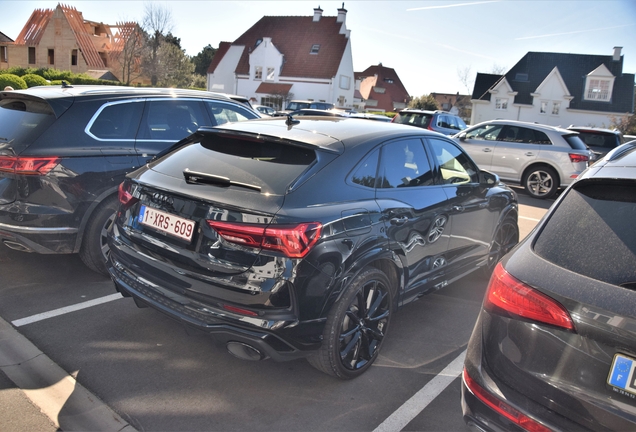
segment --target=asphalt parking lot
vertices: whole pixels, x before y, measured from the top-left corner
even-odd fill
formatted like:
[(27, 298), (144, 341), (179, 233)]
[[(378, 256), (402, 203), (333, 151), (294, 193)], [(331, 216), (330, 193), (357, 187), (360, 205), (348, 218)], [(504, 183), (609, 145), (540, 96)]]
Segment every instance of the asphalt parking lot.
[[(119, 418), (112, 430), (249, 430), (260, 431), (417, 430), (421, 431), (466, 430), (459, 405), (461, 360), (488, 282), (482, 275), (472, 275), (405, 307), (395, 315), (387, 341), (376, 364), (360, 378), (350, 381), (338, 381), (320, 373), (303, 360), (281, 363), (266, 361), (256, 363), (237, 360), (204, 335), (187, 334), (179, 324), (152, 309), (138, 309), (132, 300), (122, 298), (115, 292), (111, 281), (86, 269), (77, 256), (34, 255), (13, 251), (0, 245), (0, 317), (16, 332), (32, 343), (47, 361), (69, 375), (60, 381), (71, 383), (70, 394), (59, 396), (59, 410), (38, 406), (33, 395), (44, 388), (22, 388), (28, 402), (46, 411), (41, 430), (50, 422), (51, 430), (79, 430), (77, 418), (90, 413), (73, 411), (83, 406), (86, 411), (94, 410)], [(543, 215), (551, 201), (534, 200), (520, 192), (521, 236), (525, 236)], [(5, 375), (0, 375), (0, 394), (17, 387), (10, 379), (10, 364), (0, 364)], [(103, 402), (99, 407), (68, 403), (83, 397)], [(16, 409), (29, 409), (19, 393), (14, 401)], [(0, 416), (14, 418), (15, 412), (0, 412)], [(35, 430), (26, 424), (14, 429)]]

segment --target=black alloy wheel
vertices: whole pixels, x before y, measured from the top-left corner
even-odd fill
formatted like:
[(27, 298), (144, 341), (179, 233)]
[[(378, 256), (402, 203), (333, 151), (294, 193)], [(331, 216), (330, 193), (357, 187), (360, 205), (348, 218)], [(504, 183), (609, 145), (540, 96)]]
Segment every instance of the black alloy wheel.
[(519, 241), (519, 232), (518, 225), (513, 218), (508, 217), (498, 227), (493, 238), (489, 252), (488, 260), (484, 270), (485, 274), (489, 276), (494, 269), (498, 261), (516, 245)]
[(365, 372), (373, 363), (377, 357), (387, 332), (391, 314), (393, 295), (388, 277), (377, 268), (367, 268), (360, 273), (350, 284), (342, 297), (333, 307), (328, 316), (323, 337), (323, 343), (321, 347), (313, 356), (308, 358), (309, 362), (318, 369), (330, 375), (343, 379), (355, 378)]

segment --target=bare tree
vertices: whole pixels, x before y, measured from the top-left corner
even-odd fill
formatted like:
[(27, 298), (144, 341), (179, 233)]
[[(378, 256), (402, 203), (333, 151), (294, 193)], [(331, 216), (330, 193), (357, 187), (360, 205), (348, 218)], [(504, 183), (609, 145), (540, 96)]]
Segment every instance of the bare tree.
[(151, 80), (153, 86), (157, 85), (158, 79), (157, 75), (160, 61), (159, 56), (159, 49), (164, 39), (166, 34), (172, 31), (173, 24), (171, 11), (168, 8), (155, 3), (145, 3), (144, 10), (143, 28), (150, 36), (150, 55), (145, 65), (145, 69)]
[(457, 73), (459, 80), (465, 87), (468, 94), (472, 94), (472, 88), (474, 84), (474, 79), (471, 66), (463, 68), (458, 68)]
[(128, 85), (133, 81), (143, 75), (141, 66), (147, 52), (147, 37), (144, 31), (137, 23), (131, 22), (117, 23), (118, 31), (114, 38), (114, 48), (111, 52), (111, 62), (118, 65), (121, 72), (121, 81)]
[(506, 74), (505, 73), (507, 69), (505, 66), (502, 66), (495, 63), (492, 67), (491, 69), (491, 73), (493, 74), (500, 75)]

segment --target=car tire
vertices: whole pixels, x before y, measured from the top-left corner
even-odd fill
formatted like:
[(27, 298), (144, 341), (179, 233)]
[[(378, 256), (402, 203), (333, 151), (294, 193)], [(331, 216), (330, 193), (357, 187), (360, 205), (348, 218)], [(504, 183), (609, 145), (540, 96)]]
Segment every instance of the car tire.
[(368, 369), (376, 359), (383, 343), (389, 324), (392, 311), (393, 295), (389, 278), (377, 268), (370, 267), (365, 269), (357, 276), (350, 283), (339, 301), (335, 303), (328, 315), (323, 334), (323, 340), (320, 349), (307, 359), (311, 365), (325, 373), (344, 380), (358, 377)]
[(107, 242), (107, 233), (114, 221), (119, 204), (117, 196), (112, 196), (107, 198), (95, 209), (88, 222), (85, 229), (79, 255), (81, 259), (87, 267), (96, 272), (101, 274), (108, 275), (106, 263), (110, 251)]
[(523, 185), (526, 190), (532, 197), (540, 199), (545, 199), (553, 197), (556, 193), (560, 183), (558, 175), (553, 168), (546, 166), (538, 166), (530, 169), (523, 178)]
[(486, 265), (482, 268), (485, 276), (490, 276), (499, 260), (511, 250), (519, 241), (519, 230), (518, 225), (512, 217), (508, 217), (498, 226), (490, 246), (488, 258)]

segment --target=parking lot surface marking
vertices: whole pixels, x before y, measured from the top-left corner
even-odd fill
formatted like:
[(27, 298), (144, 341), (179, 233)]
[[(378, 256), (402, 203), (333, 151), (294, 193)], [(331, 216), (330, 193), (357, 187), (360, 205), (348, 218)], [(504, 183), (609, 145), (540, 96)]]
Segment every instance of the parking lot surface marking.
[(540, 219), (533, 218), (521, 216), (519, 216), (519, 219), (530, 220), (530, 221), (539, 222)]
[(15, 327), (18, 327), (33, 323), (83, 309), (117, 300), (123, 298), (120, 293), (114, 294), (88, 301), (65, 307), (19, 319), (11, 322)]
[(395, 432), (400, 431), (431, 403), (443, 390), (459, 376), (462, 370), (466, 352), (465, 350), (454, 360), (448, 365), (434, 378), (378, 426), (373, 432)]

